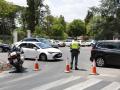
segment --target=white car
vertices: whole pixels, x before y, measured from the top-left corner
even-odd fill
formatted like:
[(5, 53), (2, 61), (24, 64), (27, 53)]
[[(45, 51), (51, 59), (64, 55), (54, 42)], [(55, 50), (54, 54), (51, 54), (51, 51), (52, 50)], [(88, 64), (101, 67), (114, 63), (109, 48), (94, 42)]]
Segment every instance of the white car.
[(66, 46), (64, 42), (59, 40), (55, 40), (56, 44), (60, 47), (65, 47)]
[(73, 40), (71, 39), (69, 39), (64, 42), (66, 46), (70, 46)]
[(95, 40), (87, 40), (85, 41), (81, 41), (81, 46), (90, 46), (94, 44), (95, 44)]
[(86, 42), (85, 41), (81, 41), (81, 44), (80, 45), (84, 47), (85, 45), (86, 47)]
[(16, 46), (17, 47), (23, 48), (22, 49), (24, 53), (24, 57), (27, 58), (35, 59), (38, 58), (40, 60), (51, 60), (60, 59), (62, 57), (62, 53), (59, 49), (51, 47), (52, 46), (39, 42), (20, 42), (22, 43), (17, 43)]

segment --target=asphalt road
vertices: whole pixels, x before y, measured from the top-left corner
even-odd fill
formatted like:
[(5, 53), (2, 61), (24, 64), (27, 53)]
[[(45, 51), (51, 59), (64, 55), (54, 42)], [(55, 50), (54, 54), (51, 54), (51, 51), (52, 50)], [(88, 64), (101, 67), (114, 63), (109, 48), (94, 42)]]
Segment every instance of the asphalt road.
[[(80, 52), (78, 66), (80, 70), (73, 70), (69, 73), (66, 73), (64, 72), (66, 64), (66, 60), (68, 60), (70, 63), (70, 52), (68, 47), (62, 47), (64, 48), (60, 48), (63, 53), (63, 57), (62, 60), (52, 61), (39, 61), (39, 65), (40, 69), (39, 71), (34, 71), (34, 60), (25, 60), (24, 64), (25, 70), (23, 73), (8, 73), (11, 71), (0, 73), (0, 90), (40, 90), (80, 90), (102, 90), (119, 90), (120, 86), (120, 77), (119, 79), (120, 74), (120, 70), (119, 68), (111, 67), (97, 68), (97, 73), (100, 75), (91, 75), (91, 73), (90, 69), (92, 64), (89, 59), (90, 57), (90, 53), (91, 47), (82, 47)], [(7, 61), (7, 54), (5, 53), (1, 54), (0, 55), (0, 60), (4, 60)]]

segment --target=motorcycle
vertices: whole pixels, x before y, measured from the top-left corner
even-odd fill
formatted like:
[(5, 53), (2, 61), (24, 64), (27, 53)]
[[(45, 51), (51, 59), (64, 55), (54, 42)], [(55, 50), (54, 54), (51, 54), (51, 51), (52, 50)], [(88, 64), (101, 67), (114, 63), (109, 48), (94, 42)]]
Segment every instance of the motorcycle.
[(21, 48), (19, 48), (13, 47), (11, 51), (9, 52), (8, 56), (8, 60), (10, 64), (14, 67), (15, 67), (16, 71), (14, 72), (22, 72), (23, 70), (24, 57), (24, 53)]

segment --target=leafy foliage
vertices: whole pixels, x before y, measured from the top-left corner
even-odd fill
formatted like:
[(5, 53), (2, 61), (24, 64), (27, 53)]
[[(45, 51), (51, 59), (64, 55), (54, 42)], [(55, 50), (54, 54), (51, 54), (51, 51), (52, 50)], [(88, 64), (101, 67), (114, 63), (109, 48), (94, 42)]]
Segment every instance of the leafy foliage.
[(100, 7), (92, 7), (91, 9), (94, 15), (94, 17), (92, 18), (87, 26), (87, 32), (88, 34), (93, 36), (94, 38), (99, 39), (113, 39), (114, 35), (117, 33), (119, 33), (120, 35), (120, 25), (119, 27), (120, 23), (120, 9), (119, 5), (116, 0), (101, 0), (101, 4)]
[(68, 35), (72, 37), (76, 37), (82, 35), (86, 34), (85, 33), (85, 26), (84, 22), (83, 22), (80, 20), (76, 20), (78, 19), (74, 20), (68, 25)]
[(58, 17), (60, 18), (54, 18), (53, 24), (51, 28), (52, 30), (52, 36), (54, 36), (56, 40), (57, 39), (64, 39), (65, 31), (66, 27), (66, 23), (63, 16)]

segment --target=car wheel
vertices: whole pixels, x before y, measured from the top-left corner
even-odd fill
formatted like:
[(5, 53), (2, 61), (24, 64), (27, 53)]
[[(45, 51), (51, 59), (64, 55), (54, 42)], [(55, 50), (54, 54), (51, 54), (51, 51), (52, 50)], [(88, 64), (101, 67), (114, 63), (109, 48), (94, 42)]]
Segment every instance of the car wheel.
[(4, 49), (0, 48), (0, 52), (3, 52), (3, 50)]
[(47, 58), (46, 54), (42, 54), (39, 56), (39, 60), (46, 61), (47, 59)]
[(105, 66), (105, 60), (101, 57), (100, 57), (96, 59), (96, 64), (98, 67), (102, 67)]
[(9, 52), (10, 50), (9, 49), (5, 49), (5, 52)]

